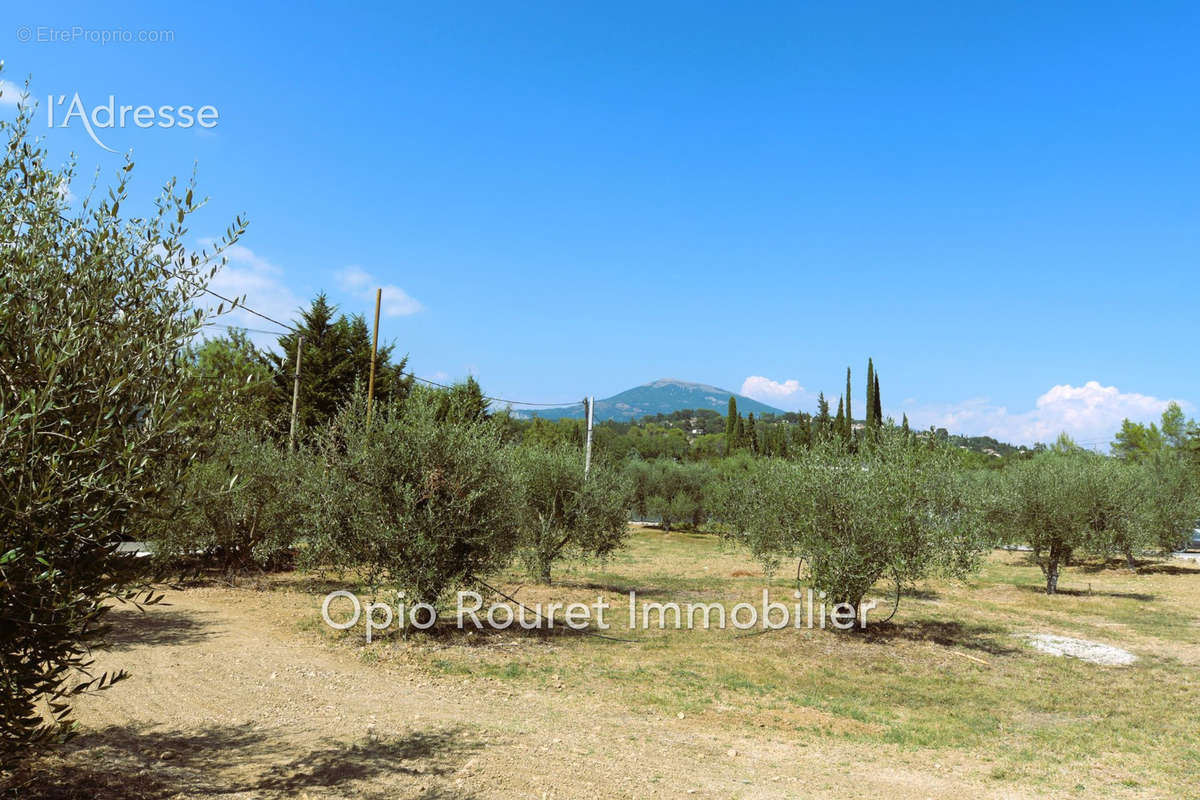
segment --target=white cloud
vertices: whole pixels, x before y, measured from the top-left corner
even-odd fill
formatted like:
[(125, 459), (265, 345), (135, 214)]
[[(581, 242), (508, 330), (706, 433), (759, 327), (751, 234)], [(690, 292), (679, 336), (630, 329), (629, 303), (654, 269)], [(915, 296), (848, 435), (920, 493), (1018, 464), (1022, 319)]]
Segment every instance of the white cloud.
[(59, 180), (58, 187), (58, 194), (60, 199), (70, 205), (75, 203), (77, 199), (76, 195), (71, 191), (70, 184), (65, 178)]
[(0, 79), (0, 106), (7, 106), (14, 107), (18, 106), (20, 100), (26, 93), (24, 88), (4, 79)]
[(770, 405), (787, 410), (797, 410), (814, 399), (796, 379), (787, 379), (781, 382), (772, 380), (763, 376), (749, 376), (744, 381), (741, 388), (740, 394)]
[[(209, 284), (210, 290), (230, 298), (243, 298), (246, 305), (268, 316), (289, 324), (293, 321), (304, 302), (283, 282), (283, 270), (243, 245), (236, 244), (223, 251), (229, 262), (215, 274)], [(239, 307), (216, 320), (221, 324), (272, 331), (277, 326)], [(251, 338), (261, 345), (275, 345), (276, 337), (266, 334), (251, 334)], [(211, 241), (201, 243), (211, 247)]]
[(338, 271), (337, 276), (342, 289), (358, 299), (373, 303), (376, 288), (382, 288), (381, 311), (385, 316), (405, 316), (417, 313), (423, 309), (421, 303), (407, 294), (404, 290), (397, 286), (389, 284), (380, 286), (371, 275), (358, 266), (350, 266)]
[[(944, 427), (952, 433), (992, 436), (1000, 440), (1017, 444), (1050, 443), (1063, 431), (1079, 442), (1105, 449), (1124, 418), (1145, 422), (1158, 419), (1170, 400), (1132, 392), (1122, 392), (1115, 386), (1102, 386), (1098, 381), (1089, 381), (1082, 386), (1056, 385), (1037, 398), (1033, 409), (1015, 414), (1003, 406), (994, 405), (986, 398), (973, 398), (957, 404), (925, 405), (908, 411), (910, 421), (915, 428)], [(1186, 410), (1191, 404), (1180, 402)]]

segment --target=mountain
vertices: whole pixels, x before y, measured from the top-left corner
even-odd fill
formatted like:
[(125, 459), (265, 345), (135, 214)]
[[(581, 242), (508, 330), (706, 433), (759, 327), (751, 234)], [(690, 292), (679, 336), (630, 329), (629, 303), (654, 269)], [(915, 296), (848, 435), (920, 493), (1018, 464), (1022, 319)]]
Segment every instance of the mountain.
[[(743, 415), (782, 414), (786, 412), (744, 396), (714, 386), (671, 379), (660, 379), (595, 402), (594, 418), (597, 422), (606, 420), (629, 421), (643, 417), (690, 409), (710, 409), (723, 415), (727, 412), (728, 398), (732, 395), (736, 397), (739, 412)], [(548, 419), (582, 418), (584, 414), (582, 404), (538, 410), (527, 414)]]

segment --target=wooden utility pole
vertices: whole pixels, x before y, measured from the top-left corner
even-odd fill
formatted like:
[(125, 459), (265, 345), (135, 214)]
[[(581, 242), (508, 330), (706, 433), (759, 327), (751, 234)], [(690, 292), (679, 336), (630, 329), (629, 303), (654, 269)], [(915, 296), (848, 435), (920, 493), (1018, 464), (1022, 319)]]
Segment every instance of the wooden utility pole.
[(592, 450), (593, 426), (593, 417), (594, 399), (591, 395), (585, 398), (586, 414), (586, 434), (585, 457), (585, 480), (590, 471), (590, 467)]
[(373, 405), (376, 365), (376, 358), (378, 338), (381, 297), (382, 288), (377, 289), (374, 319), (374, 329), (372, 341), (372, 347), (368, 388), (367, 409), (367, 427), (370, 427)]
[(301, 356), (303, 337), (297, 333), (296, 342), (296, 356), (292, 404), (290, 425), (289, 444), (289, 451), (294, 451), (297, 425), (298, 400), (300, 381)]

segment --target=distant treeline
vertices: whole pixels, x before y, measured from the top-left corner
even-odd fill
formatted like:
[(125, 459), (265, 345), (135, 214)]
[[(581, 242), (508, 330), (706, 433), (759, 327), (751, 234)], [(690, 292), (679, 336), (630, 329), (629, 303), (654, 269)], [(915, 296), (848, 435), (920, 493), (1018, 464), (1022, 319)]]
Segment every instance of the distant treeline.
[[(867, 360), (866, 413), (861, 419), (854, 417), (851, 369), (847, 368), (845, 393), (838, 397), (835, 414), (822, 392), (814, 413), (788, 412), (780, 414), (740, 415), (735, 397), (730, 397), (727, 415), (708, 409), (689, 409), (643, 417), (635, 421), (606, 421), (593, 425), (593, 450), (601, 458), (617, 462), (633, 457), (645, 460), (664, 458), (692, 462), (711, 461), (740, 453), (766, 457), (789, 458), (797, 455), (825, 438), (839, 438), (851, 447), (863, 437), (884, 427), (894, 427), (916, 438), (931, 438), (959, 449), (966, 466), (997, 467), (1009, 459), (1027, 457), (1046, 448), (1009, 445), (987, 436), (968, 437), (953, 435), (943, 428), (911, 432), (906, 414), (898, 423), (882, 416), (879, 376), (872, 359)], [(580, 419), (551, 420), (510, 418), (507, 423), (513, 437), (545, 444), (567, 442), (583, 446), (586, 424)]]

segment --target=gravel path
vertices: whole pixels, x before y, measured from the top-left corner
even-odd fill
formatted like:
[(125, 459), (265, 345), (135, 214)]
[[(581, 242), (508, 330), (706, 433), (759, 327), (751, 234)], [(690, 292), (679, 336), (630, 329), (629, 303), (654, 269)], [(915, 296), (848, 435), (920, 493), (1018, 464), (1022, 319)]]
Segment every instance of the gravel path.
[(270, 593), (207, 589), (170, 593), (171, 606), (117, 614), (116, 648), (98, 659), (100, 668), (128, 667), (134, 676), (113, 689), (81, 700), (76, 714), (86, 731), (49, 770), (46, 784), (27, 788), (21, 797), (182, 799), (189, 798), (484, 798), (560, 800), (571, 798), (1022, 797), (1011, 785), (997, 786), (967, 754), (913, 752), (804, 733), (789, 741), (731, 722), (729, 729), (699, 730), (686, 720), (606, 707), (595, 698), (562, 690), (528, 691), (481, 679), (436, 679), (416, 670), (363, 663), (352, 650), (320, 644), (271, 611)]

